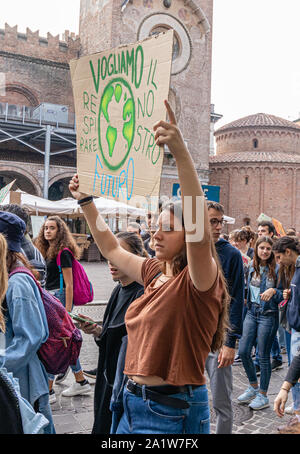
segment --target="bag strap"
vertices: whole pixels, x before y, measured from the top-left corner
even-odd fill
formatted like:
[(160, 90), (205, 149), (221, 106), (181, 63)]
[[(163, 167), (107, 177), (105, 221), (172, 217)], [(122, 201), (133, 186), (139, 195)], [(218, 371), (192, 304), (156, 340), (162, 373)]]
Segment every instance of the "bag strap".
[(62, 270), (61, 265), (61, 256), (62, 252), (66, 250), (70, 252), (74, 259), (74, 256), (72, 252), (69, 248), (63, 248), (58, 254), (56, 260), (57, 265), (59, 270), (60, 276), (60, 293), (62, 296), (63, 292), (63, 283), (64, 283)]
[(13, 270), (9, 275), (9, 277), (10, 279), (13, 275), (21, 273), (29, 276), (33, 279), (39, 290), (41, 296), (42, 298), (42, 289), (39, 283), (30, 270), (25, 267), (17, 267), (13, 269)]
[(61, 256), (62, 252), (66, 250), (70, 252), (74, 259), (74, 256), (72, 252), (69, 248), (65, 248), (60, 251), (59, 252), (57, 256), (56, 261), (58, 267), (61, 267)]

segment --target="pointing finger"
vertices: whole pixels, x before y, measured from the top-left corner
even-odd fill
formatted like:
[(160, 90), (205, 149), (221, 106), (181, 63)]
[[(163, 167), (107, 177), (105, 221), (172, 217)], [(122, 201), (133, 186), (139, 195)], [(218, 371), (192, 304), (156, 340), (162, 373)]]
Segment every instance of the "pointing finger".
[(166, 107), (169, 118), (170, 123), (174, 125), (177, 125), (177, 123), (175, 115), (168, 101), (166, 100), (163, 102), (165, 103), (165, 107)]

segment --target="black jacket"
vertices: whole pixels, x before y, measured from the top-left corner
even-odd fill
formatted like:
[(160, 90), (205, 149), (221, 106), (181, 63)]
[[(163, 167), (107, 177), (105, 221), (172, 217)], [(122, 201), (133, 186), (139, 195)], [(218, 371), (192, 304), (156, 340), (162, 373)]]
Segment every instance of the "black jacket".
[(229, 293), (231, 297), (230, 310), (229, 314), (230, 328), (227, 333), (225, 343), (226, 347), (235, 348), (236, 340), (240, 338), (242, 334), (242, 315), (244, 304), (244, 299), (245, 291), (243, 263), (241, 253), (227, 241), (223, 239), (220, 239), (215, 245), (222, 267), (226, 279), (228, 284)]
[(99, 339), (95, 339), (99, 349), (99, 355), (94, 400), (94, 407), (95, 419), (92, 434), (109, 434), (112, 421), (112, 414), (109, 408), (116, 372), (120, 347), (121, 349), (122, 339), (127, 333), (124, 319), (127, 310), (130, 304), (144, 293), (144, 286), (134, 282), (126, 287), (122, 287), (120, 284), (113, 290), (104, 315), (103, 322), (103, 329)]
[(7, 378), (4, 373), (0, 369), (0, 435), (24, 434), (22, 422), (19, 405), (19, 400), (17, 395), (11, 383)]

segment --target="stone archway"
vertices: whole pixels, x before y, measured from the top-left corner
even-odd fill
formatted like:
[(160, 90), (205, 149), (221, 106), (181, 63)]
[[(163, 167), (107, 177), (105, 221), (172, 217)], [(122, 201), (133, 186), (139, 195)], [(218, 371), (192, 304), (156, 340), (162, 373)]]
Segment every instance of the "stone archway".
[(30, 107), (34, 107), (39, 105), (39, 101), (37, 96), (35, 95), (31, 89), (27, 87), (22, 84), (14, 83), (9, 83), (11, 84), (7, 84), (5, 88), (6, 92), (10, 92), (11, 93), (13, 92), (23, 96), (28, 102)]
[(73, 177), (74, 173), (69, 172), (71, 173), (66, 173), (56, 176), (49, 181), (49, 200), (55, 201), (63, 199), (63, 198), (72, 197), (68, 188), (69, 182), (72, 177)]
[(2, 164), (0, 172), (0, 186), (4, 186), (8, 184), (14, 180), (17, 180), (13, 186), (12, 190), (19, 189), (29, 194), (38, 196), (42, 196), (42, 189), (37, 179), (30, 174), (30, 173), (25, 170), (13, 165), (9, 166), (3, 166)]

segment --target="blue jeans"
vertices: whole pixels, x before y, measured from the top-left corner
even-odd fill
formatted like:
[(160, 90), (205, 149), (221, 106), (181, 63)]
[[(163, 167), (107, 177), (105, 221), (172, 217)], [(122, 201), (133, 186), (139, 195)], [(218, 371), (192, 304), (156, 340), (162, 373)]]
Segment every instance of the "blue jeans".
[(261, 315), (259, 307), (253, 304), (251, 308), (248, 311), (243, 326), (243, 334), (240, 343), (240, 354), (246, 374), (251, 385), (255, 384), (258, 382), (254, 363), (251, 357), (251, 353), (252, 347), (257, 339), (261, 372), (260, 381), (260, 391), (267, 392), (269, 385), (271, 374), (271, 368), (270, 353), (279, 324), (279, 318), (278, 313), (271, 313), (267, 315)]
[[(293, 329), (291, 331), (290, 359), (293, 360), (294, 356), (299, 355), (300, 347), (300, 332), (298, 332)], [(293, 386), (292, 391), (294, 410), (296, 411), (300, 411), (300, 383), (298, 382)]]
[[(82, 369), (79, 359), (78, 357), (76, 364), (77, 365), (70, 365), (70, 367), (73, 373), (77, 373), (81, 371)], [(65, 307), (65, 288), (63, 294), (61, 294), (59, 290), (54, 293), (54, 296), (60, 300), (64, 307)], [(55, 377), (55, 375), (49, 374), (48, 375), (49, 380), (53, 381)], [(72, 311), (73, 309), (73, 304), (72, 306)]]
[[(281, 362), (283, 361), (280, 348), (278, 339), (277, 335), (276, 335), (273, 342), (271, 350), (271, 356), (273, 360), (277, 360)], [(256, 365), (260, 366), (258, 348), (258, 344), (256, 347), (256, 356), (254, 362)]]
[(190, 388), (189, 392), (169, 396), (188, 401), (191, 407), (187, 409), (179, 409), (164, 405), (145, 398), (136, 396), (128, 391), (126, 386), (124, 389), (123, 398), (124, 412), (118, 426), (116, 433), (119, 434), (209, 434), (210, 430), (210, 416), (208, 400), (208, 393), (205, 384), (194, 389)]

